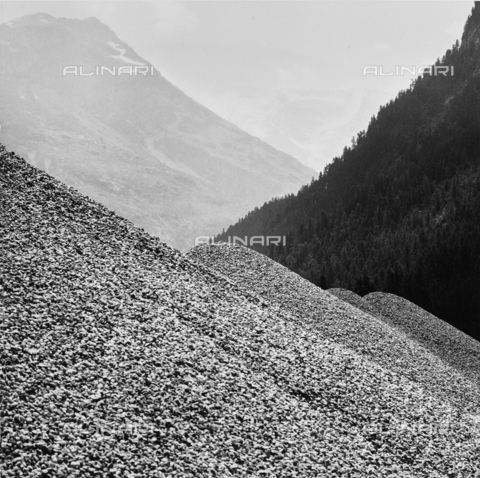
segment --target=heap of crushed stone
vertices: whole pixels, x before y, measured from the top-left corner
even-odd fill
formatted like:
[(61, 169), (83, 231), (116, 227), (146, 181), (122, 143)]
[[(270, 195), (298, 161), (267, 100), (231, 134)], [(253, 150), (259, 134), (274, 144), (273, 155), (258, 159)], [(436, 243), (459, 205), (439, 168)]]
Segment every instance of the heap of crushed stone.
[(471, 337), (404, 298), (389, 293), (375, 292), (366, 295), (363, 300), (377, 311), (378, 315), (403, 332), (469, 378), (480, 386), (480, 343)]
[(480, 408), (480, 389), (461, 373), (451, 367), (422, 345), (406, 336), (403, 332), (392, 327), (383, 320), (358, 309), (307, 281), (278, 263), (243, 246), (222, 243), (218, 244), (197, 246), (186, 255), (216, 270), (229, 277), (246, 290), (255, 292), (277, 309), (277, 314), (288, 313), (304, 327), (320, 337), (329, 339), (408, 379), (428, 388), (436, 396), (455, 405), (460, 409), (468, 409), (474, 412)]
[(347, 289), (341, 288), (332, 288), (327, 290), (331, 294), (343, 301), (348, 303), (354, 307), (368, 314), (378, 318), (382, 318), (377, 309), (370, 304), (366, 301), (359, 295), (354, 292)]
[(393, 327), (424, 347), (437, 356), (442, 360), (480, 386), (480, 343), (464, 333), (409, 301), (394, 294), (379, 292), (375, 292), (362, 297), (351, 291), (341, 288), (328, 289), (328, 292), (368, 314), (380, 319), (388, 325)]
[[(317, 301), (306, 282), (298, 283), (290, 300), (286, 292), (293, 282), (286, 273), (277, 276), (276, 286), (285, 288), (285, 295), (263, 299), (260, 291), (188, 258), (94, 202), (0, 148), (0, 383), (1, 415), (0, 476), (5, 477), (341, 477), (473, 477), (479, 468), (480, 436), (472, 412), (464, 413), (455, 403), (458, 397), (445, 402), (432, 392), (435, 381), (423, 383), (373, 359), (377, 351), (372, 343), (350, 348), (340, 333), (327, 335), (314, 322), (356, 323), (367, 320), (354, 309), (330, 295), (321, 296), (325, 306), (314, 320), (294, 308), (299, 299)], [(413, 374), (418, 380), (422, 364), (442, 382), (443, 373), (418, 346), (408, 348), (418, 363)], [(248, 256), (243, 268), (261, 279), (273, 266), (264, 266), (262, 255)], [(237, 251), (219, 248), (232, 269), (239, 267)], [(475, 392), (452, 374), (452, 383), (466, 394)], [(387, 334), (380, 321), (377, 333)]]

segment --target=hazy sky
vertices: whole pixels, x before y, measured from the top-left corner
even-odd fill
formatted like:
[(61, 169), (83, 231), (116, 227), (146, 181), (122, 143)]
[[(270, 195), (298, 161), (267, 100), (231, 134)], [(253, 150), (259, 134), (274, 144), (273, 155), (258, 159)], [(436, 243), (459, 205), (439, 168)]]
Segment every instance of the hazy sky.
[[(30, 13), (45, 12), (57, 17), (81, 18), (96, 16), (143, 57), (155, 65), (164, 76), (193, 98), (249, 132), (265, 139), (267, 122), (271, 120), (278, 102), (295, 101), (295, 95), (308, 90), (311, 97), (329, 95), (333, 91), (353, 91), (350, 110), (343, 109), (342, 117), (332, 116), (319, 134), (324, 136), (327, 126), (333, 130), (336, 124), (352, 124), (351, 128), (359, 128), (353, 120), (365, 88), (374, 91), (371, 102), (371, 117), (386, 98), (393, 98), (400, 89), (408, 87), (413, 76), (362, 76), (363, 66), (380, 65), (386, 73), (397, 65), (418, 66), (432, 63), (462, 35), (463, 27), (473, 5), (471, 1), (412, 2), (408, 1), (243, 1), (143, 2), (121, 1), (8, 2), (0, 1), (0, 24)], [(305, 148), (315, 152), (313, 136), (305, 132)], [(328, 161), (318, 152), (318, 163), (309, 162), (318, 170)], [(302, 146), (299, 138), (296, 145), (299, 152)]]

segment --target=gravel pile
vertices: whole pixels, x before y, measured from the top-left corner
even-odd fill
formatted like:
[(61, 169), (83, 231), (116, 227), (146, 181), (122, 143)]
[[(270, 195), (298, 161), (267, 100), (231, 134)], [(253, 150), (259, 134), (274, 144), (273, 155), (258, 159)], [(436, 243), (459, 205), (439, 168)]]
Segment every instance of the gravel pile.
[(186, 255), (217, 270), (234, 280), (246, 290), (253, 291), (269, 302), (278, 315), (288, 314), (302, 327), (321, 337), (335, 342), (394, 372), (427, 388), (439, 398), (449, 402), (460, 409), (468, 409), (475, 413), (480, 409), (480, 389), (462, 374), (451, 367), (422, 345), (410, 339), (401, 331), (386, 324), (384, 320), (366, 313), (310, 283), (281, 265), (245, 247), (223, 243), (196, 247)]
[(457, 329), (409, 301), (394, 294), (379, 292), (371, 293), (363, 297), (349, 290), (340, 288), (331, 288), (328, 292), (368, 314), (380, 319), (388, 325), (392, 326), (433, 353), (475, 383), (480, 387), (480, 343)]
[(341, 288), (332, 288), (327, 290), (328, 292), (341, 300), (350, 304), (354, 307), (368, 314), (378, 318), (382, 319), (381, 315), (378, 310), (365, 300), (359, 295), (347, 289)]
[(464, 333), (409, 301), (393, 294), (379, 292), (375, 292), (366, 295), (363, 299), (369, 306), (377, 310), (380, 316), (410, 337), (418, 342), (476, 383), (480, 386), (480, 343)]
[[(347, 341), (330, 337), (313, 323), (324, 321), (350, 323), (365, 321), (367, 316), (322, 291), (325, 308), (313, 320), (296, 308), (299, 300), (316, 300), (303, 280), (291, 297), (271, 294), (237, 283), (238, 277), (226, 278), (227, 268), (219, 272), (190, 259), (92, 201), (0, 148), (0, 476), (5, 477), (394, 477), (474, 477), (480, 466), (480, 433), (473, 413), (460, 410), (453, 399), (444, 403), (431, 388), (373, 360), (373, 353), (345, 346)], [(219, 247), (226, 260), (232, 260), (231, 270), (241, 267), (238, 260), (244, 258), (243, 272), (257, 275), (257, 284), (272, 266), (259, 254), (243, 257), (238, 248)], [(278, 288), (292, 286), (291, 277), (283, 270), (276, 276)], [(412, 358), (433, 371), (427, 354)], [(463, 382), (464, 394), (474, 394)], [(439, 383), (445, 371), (439, 368)]]

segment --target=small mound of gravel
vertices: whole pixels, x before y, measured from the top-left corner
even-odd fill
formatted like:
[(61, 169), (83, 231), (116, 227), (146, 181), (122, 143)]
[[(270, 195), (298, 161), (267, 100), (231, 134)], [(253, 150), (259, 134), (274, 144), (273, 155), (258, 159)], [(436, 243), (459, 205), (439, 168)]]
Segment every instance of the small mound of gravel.
[(366, 313), (375, 317), (382, 318), (380, 315), (378, 310), (366, 301), (359, 295), (349, 290), (342, 288), (333, 288), (326, 290), (331, 294), (335, 296), (341, 300), (346, 302), (350, 304), (354, 307)]
[(366, 295), (363, 300), (378, 311), (385, 320), (421, 344), (454, 368), (461, 372), (480, 385), (480, 343), (466, 334), (409, 301), (393, 294), (380, 292), (375, 292)]
[[(473, 477), (480, 467), (480, 436), (475, 413), (460, 408), (459, 393), (474, 402), (474, 392), (453, 373), (443, 396), (436, 388), (451, 370), (446, 364), (442, 370), (420, 346), (410, 345), (403, 335), (395, 336), (386, 325), (322, 291), (318, 296), (305, 280), (294, 277), (253, 252), (246, 255), (228, 246), (212, 249), (225, 272), (219, 272), (179, 253), (110, 211), (0, 148), (0, 469), (0, 477), (206, 478), (211, 477), (383, 477)], [(377, 357), (384, 347), (387, 364), (396, 353), (402, 366), (412, 368), (412, 380), (400, 366), (388, 366)], [(241, 270), (256, 280), (240, 283)], [(357, 334), (358, 347), (350, 346), (352, 333)], [(237, 270), (237, 278), (224, 273)]]

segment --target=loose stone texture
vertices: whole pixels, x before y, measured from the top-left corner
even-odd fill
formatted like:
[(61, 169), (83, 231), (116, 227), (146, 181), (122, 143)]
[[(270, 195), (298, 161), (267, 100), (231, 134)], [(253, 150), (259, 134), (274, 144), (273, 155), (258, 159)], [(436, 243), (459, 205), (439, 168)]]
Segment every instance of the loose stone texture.
[(376, 308), (359, 295), (349, 290), (341, 288), (332, 288), (327, 290), (328, 292), (341, 300), (350, 304), (360, 310), (374, 317), (384, 320), (384, 319)]
[(480, 343), (464, 333), (409, 301), (393, 294), (379, 292), (375, 292), (366, 295), (363, 299), (368, 305), (376, 310), (378, 317), (402, 331), (408, 336), (419, 343), (480, 386)]
[(479, 391), (470, 380), (404, 334), (319, 289), (257, 253), (235, 246), (206, 246), (195, 249), (187, 257), (98, 204), (0, 148), (0, 476), (11, 477), (429, 477), (474, 477), (480, 466), (480, 434), (474, 419), (478, 412)]

